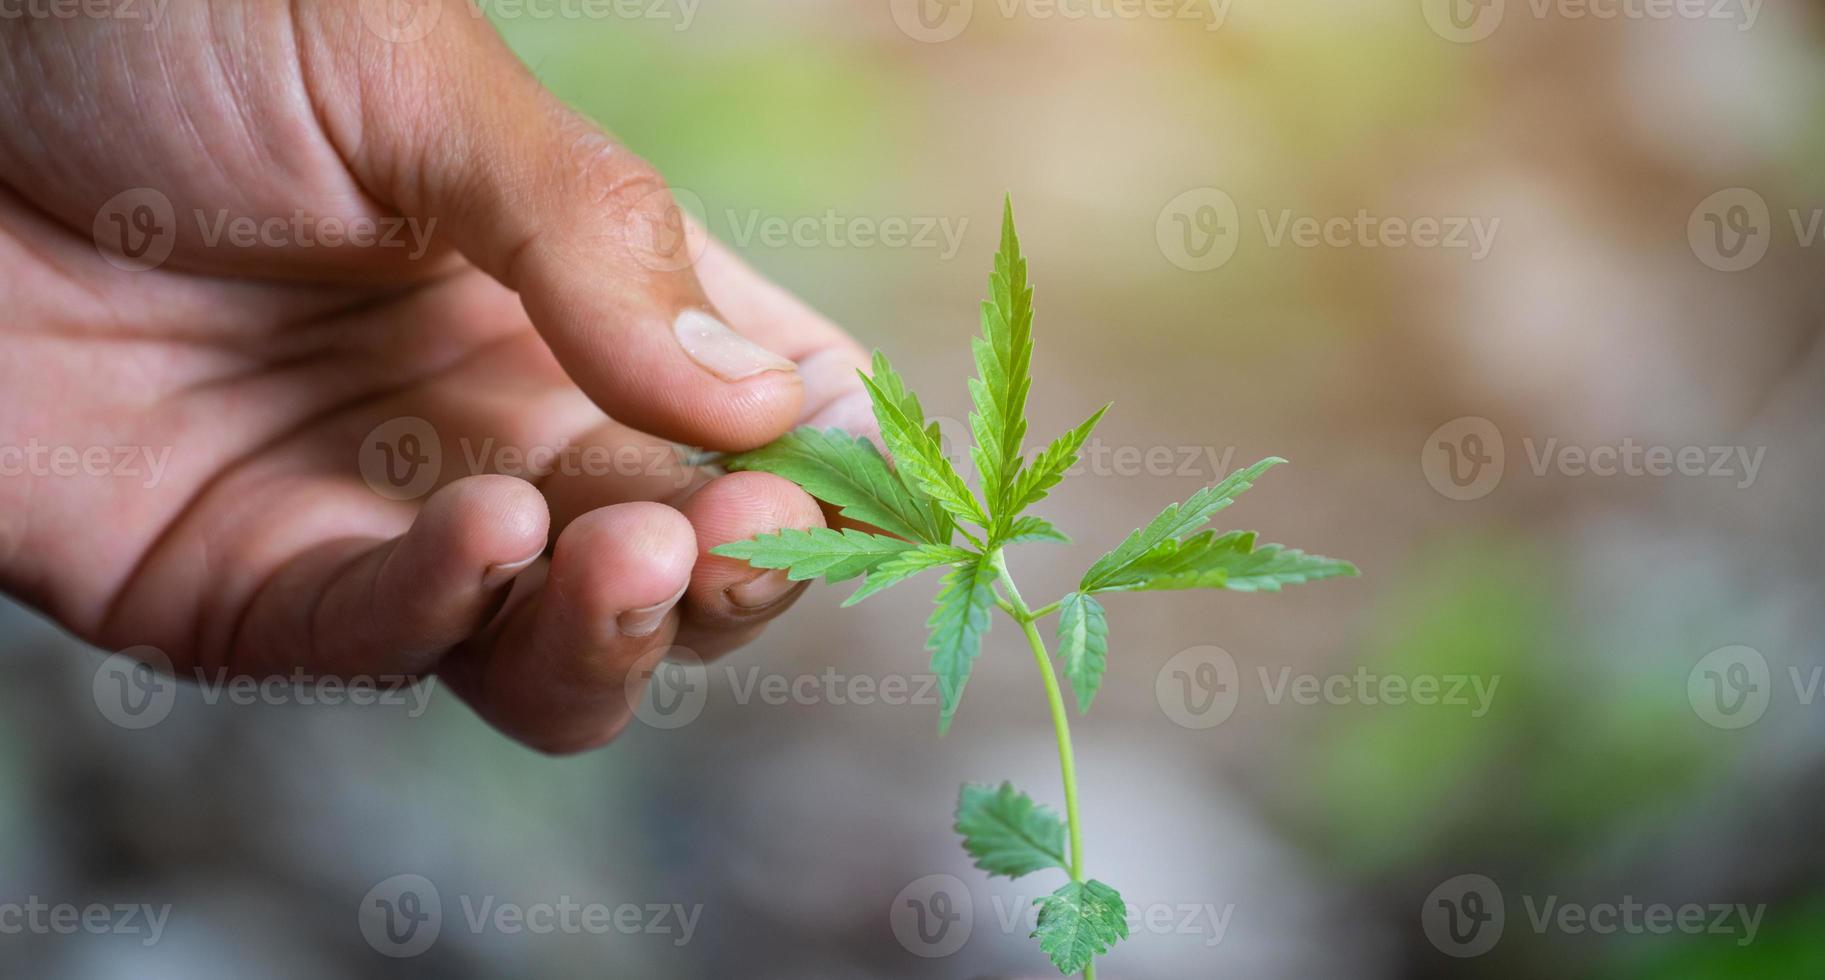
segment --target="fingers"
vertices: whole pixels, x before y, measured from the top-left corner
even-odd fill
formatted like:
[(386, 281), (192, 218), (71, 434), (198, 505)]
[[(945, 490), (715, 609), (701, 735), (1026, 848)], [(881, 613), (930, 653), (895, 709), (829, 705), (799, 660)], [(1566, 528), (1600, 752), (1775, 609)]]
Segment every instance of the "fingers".
[(680, 506), (696, 531), (696, 565), (686, 597), (685, 628), (678, 641), (704, 657), (714, 656), (750, 640), (759, 627), (785, 611), (809, 583), (790, 581), (783, 570), (757, 570), (743, 561), (710, 554), (711, 547), (789, 528), (812, 528), (826, 526), (816, 501), (788, 481), (771, 474), (744, 472), (725, 475), (706, 485)]
[(627, 724), (647, 671), (671, 643), (680, 618), (676, 608), (689, 580), (697, 546), (690, 523), (674, 509), (654, 503), (626, 503), (596, 510), (577, 519), (560, 535), (541, 591), (508, 613), (483, 653), (484, 661), (459, 688), (486, 718), (506, 733), (541, 751), (566, 754), (606, 744)]
[(355, 539), (324, 545), (289, 562), (263, 587), (250, 606), (236, 644), (235, 666), (256, 674), (302, 667), (314, 674), (346, 677), (415, 675), (429, 670), (446, 651), (475, 634), (494, 614), (513, 579), (537, 559), (546, 545), (548, 521), (544, 500), (530, 483), (504, 476), (478, 476), (451, 483), (427, 500), (406, 534), (381, 544)]
[(366, 33), (351, 5), (313, 5), (301, 44), (307, 79), (325, 113), (324, 126), (366, 188), (406, 214), (432, 220), (466, 257), (519, 293), (530, 317), (566, 371), (597, 404), (620, 422), (681, 442), (724, 450), (752, 448), (782, 433), (799, 417), (804, 394), (794, 362), (741, 335), (712, 303), (695, 276), (679, 209), (654, 169), (555, 100), (518, 61), (483, 19), (472, 17), (459, 0), (449, 0), (433, 31), (410, 43), (385, 43)]
[(747, 335), (797, 361), (804, 389), (803, 424), (839, 428), (865, 436), (879, 431), (872, 409), (856, 371), (869, 367), (868, 354), (840, 328), (785, 289), (765, 278), (722, 244), (694, 224), (688, 228), (700, 253), (697, 270), (709, 295)]

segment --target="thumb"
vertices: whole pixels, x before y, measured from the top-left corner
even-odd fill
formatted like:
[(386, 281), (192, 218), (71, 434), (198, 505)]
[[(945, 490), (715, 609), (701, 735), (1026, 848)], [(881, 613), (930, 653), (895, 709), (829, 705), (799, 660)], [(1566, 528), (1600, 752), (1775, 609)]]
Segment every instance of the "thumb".
[(709, 302), (693, 269), (703, 236), (686, 234), (682, 213), (655, 169), (552, 96), (522, 65), (477, 10), (462, 0), (421, 0), (416, 22), (430, 27), (394, 37), (376, 28), (370, 7), (391, 8), (399, 0), (360, 0), (352, 4), (306, 5), (320, 21), (299, 31), (306, 73), (326, 128), (364, 190), (405, 214), (425, 219), (474, 264), (518, 293), (531, 320), (572, 380), (614, 419), (665, 438), (719, 450), (751, 449), (786, 431), (800, 415), (804, 394), (794, 362), (740, 335)]

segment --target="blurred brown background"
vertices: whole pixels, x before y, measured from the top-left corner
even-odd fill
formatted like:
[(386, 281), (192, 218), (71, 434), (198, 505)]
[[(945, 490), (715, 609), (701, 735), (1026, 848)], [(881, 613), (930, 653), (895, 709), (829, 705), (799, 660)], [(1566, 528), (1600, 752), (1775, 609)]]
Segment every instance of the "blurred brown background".
[[(1138, 906), (1134, 937), (1103, 961), (1104, 977), (1757, 977), (1825, 975), (1825, 853), (1817, 829), (1825, 729), (1821, 603), (1821, 258), (1825, 229), (1825, 60), (1817, 5), (1639, 0), (1211, 0), (917, 0), (604, 4), (527, 0), (488, 10), (540, 77), (658, 163), (714, 232), (898, 363), (935, 415), (964, 419), (969, 355), (1004, 191), (1012, 192), (1038, 292), (1035, 442), (1114, 400), (1085, 466), (1042, 506), (1078, 543), (1027, 546), (1011, 559), (1029, 598), (1061, 594), (1084, 565), (1168, 502), (1270, 453), (1290, 458), (1218, 522), (1360, 564), (1365, 576), (1264, 595), (1201, 593), (1112, 598), (1110, 674), (1093, 712), (1075, 723), (1092, 868)], [(0, 934), (0, 973), (38, 977), (971, 977), (1045, 973), (1023, 909), (1043, 883), (992, 881), (970, 867), (948, 827), (958, 783), (1008, 779), (1055, 804), (1058, 762), (1028, 653), (999, 620), (950, 736), (936, 737), (936, 706), (743, 697), (756, 676), (919, 677), (929, 583), (837, 612), (845, 588), (816, 590), (758, 644), (709, 670), (706, 698), (682, 728), (635, 727), (610, 750), (554, 761), (504, 742), (442, 691), (421, 718), (397, 708), (209, 707), (190, 691), (148, 732), (110, 724), (92, 694), (100, 659), (22, 610), (0, 609), (0, 899), (168, 905), (163, 936)], [(677, 904), (699, 912), (687, 942), (674, 921), (598, 935), (471, 929), (462, 902), (537, 903)], [(401, 873), (424, 876), (442, 899), (442, 932), (421, 956), (382, 957), (356, 922), (363, 897)], [(970, 933), (948, 956), (895, 924), (937, 887)], [(1309, 674), (1322, 693), (1308, 705), (1279, 688)]]

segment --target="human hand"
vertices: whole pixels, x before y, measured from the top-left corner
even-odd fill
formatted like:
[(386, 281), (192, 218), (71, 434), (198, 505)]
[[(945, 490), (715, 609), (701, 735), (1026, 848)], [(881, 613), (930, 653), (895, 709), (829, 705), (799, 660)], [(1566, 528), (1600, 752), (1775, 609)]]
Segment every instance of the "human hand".
[[(500, 729), (542, 750), (564, 752), (606, 743), (627, 721), (641, 675), (674, 643), (709, 657), (747, 642), (800, 592), (794, 583), (707, 552), (722, 542), (824, 522), (817, 503), (786, 481), (753, 472), (712, 478), (676, 459), (672, 441), (726, 451), (761, 445), (801, 421), (859, 429), (871, 424), (854, 375), (864, 354), (840, 331), (680, 220), (655, 171), (546, 93), (468, 5), (449, 0), (425, 37), (391, 42), (368, 15), (383, 3), (226, 2), (169, 4), (155, 27), (113, 20), (11, 20), (0, 30), (0, 365), (0, 464), (0, 584), (98, 646), (159, 648), (180, 672), (441, 678)], [(427, 422), (444, 464), (421, 498), (399, 500), (371, 478), (393, 446), (370, 442), (415, 418)], [(566, 447), (578, 458), (639, 462), (509, 476), (498, 451)], [(107, 447), (147, 447), (132, 476), (59, 459)]]

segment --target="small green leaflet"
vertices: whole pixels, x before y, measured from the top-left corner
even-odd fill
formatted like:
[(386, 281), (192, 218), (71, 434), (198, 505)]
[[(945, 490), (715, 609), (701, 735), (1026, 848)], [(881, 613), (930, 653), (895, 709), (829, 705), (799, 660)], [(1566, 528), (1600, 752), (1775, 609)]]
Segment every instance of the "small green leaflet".
[(1256, 533), (1235, 531), (1220, 535), (1207, 531), (1184, 540), (1168, 540), (1134, 562), (1126, 566), (1100, 587), (1104, 591), (1176, 590), (1202, 588), (1222, 588), (1241, 592), (1278, 591), (1282, 586), (1359, 573), (1349, 562), (1304, 553), (1275, 544), (1256, 546)]
[(1100, 685), (1106, 666), (1108, 635), (1105, 610), (1093, 597), (1081, 592), (1072, 592), (1061, 601), (1058, 640), (1066, 674), (1076, 695), (1081, 712), (1087, 712)]
[(773, 473), (797, 484), (815, 497), (839, 508), (842, 515), (900, 537), (931, 543), (948, 544), (950, 525), (934, 516), (929, 498), (920, 490), (906, 486), (869, 440), (839, 430), (804, 427), (786, 434), (765, 447), (725, 459), (722, 464), (731, 471), (749, 470)]
[(1030, 465), (1021, 471), (1007, 498), (1012, 512), (1019, 512), (1044, 498), (1053, 486), (1061, 481), (1066, 471), (1077, 462), (1079, 452), (1090, 434), (1110, 406), (1105, 405), (1077, 427), (1056, 439), (1037, 455)]
[(970, 561), (976, 557), (973, 553), (948, 545), (926, 544), (902, 552), (889, 558), (868, 572), (864, 585), (846, 599), (841, 605), (848, 607), (916, 575), (925, 570), (947, 564), (957, 564)]
[(863, 382), (870, 395), (884, 441), (894, 457), (899, 472), (907, 476), (954, 518), (986, 527), (990, 522), (980, 503), (944, 454), (936, 423), (927, 423), (917, 398), (906, 390), (903, 382), (883, 354), (876, 352), (872, 375), (863, 375)]
[(1007, 528), (1006, 537), (1002, 539), (1001, 544), (1013, 544), (1034, 541), (1050, 541), (1060, 543), (1070, 543), (1070, 538), (1049, 522), (1036, 516), (1024, 516), (1014, 520)]
[(941, 696), (940, 735), (948, 730), (974, 662), (979, 656), (983, 639), (988, 630), (995, 595), (993, 589), (996, 573), (988, 561), (977, 559), (958, 566), (946, 575), (936, 599), (936, 608), (927, 622), (929, 630), (927, 648), (931, 653), (931, 669), (938, 678)]
[(1029, 873), (1050, 868), (1068, 869), (1065, 856), (1066, 827), (1056, 814), (1005, 782), (998, 788), (967, 783), (960, 792), (954, 829), (962, 836), (964, 849), (975, 859), (975, 866), (990, 874), (1018, 878)]
[(1129, 934), (1124, 901), (1116, 890), (1096, 880), (1069, 882), (1050, 895), (1035, 902), (1040, 906), (1036, 929), (1031, 935), (1039, 940), (1041, 948), (1060, 972), (1069, 975), (1082, 972), (1093, 960)]
[(971, 341), (979, 376), (968, 382), (974, 408), (969, 421), (975, 441), (971, 452), (982, 480), (982, 496), (995, 520), (991, 535), (997, 537), (1020, 507), (1010, 505), (1010, 489), (1021, 466), (1023, 441), (1027, 425), (1024, 414), (1031, 383), (1033, 292), (1027, 281), (1027, 264), (1021, 254), (1010, 199), (1005, 199), (1001, 237), (990, 282), (991, 299), (981, 304), (981, 335)]
[(712, 554), (744, 560), (758, 568), (785, 568), (791, 580), (804, 580), (823, 574), (828, 582), (838, 582), (863, 574), (895, 556), (915, 547), (913, 543), (899, 539), (852, 530), (837, 531), (825, 528), (787, 529), (777, 533), (724, 544), (711, 549)]
[(1080, 591), (1092, 592), (1105, 589), (1105, 582), (1114, 580), (1126, 566), (1146, 555), (1162, 543), (1200, 528), (1218, 511), (1232, 503), (1235, 497), (1252, 486), (1262, 473), (1285, 459), (1269, 457), (1245, 469), (1233, 472), (1217, 484), (1200, 490), (1184, 503), (1169, 505), (1144, 528), (1133, 532), (1121, 545), (1098, 560), (1085, 574), (1080, 584)]

